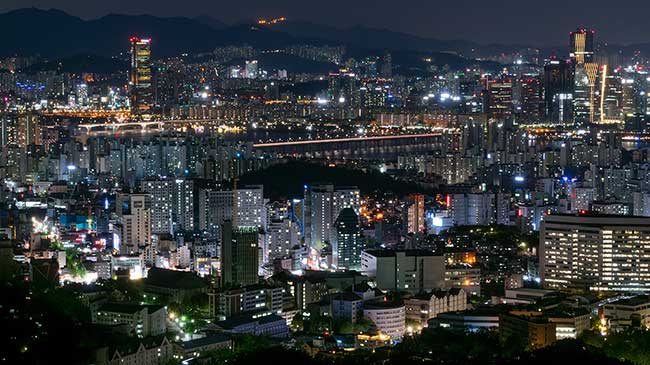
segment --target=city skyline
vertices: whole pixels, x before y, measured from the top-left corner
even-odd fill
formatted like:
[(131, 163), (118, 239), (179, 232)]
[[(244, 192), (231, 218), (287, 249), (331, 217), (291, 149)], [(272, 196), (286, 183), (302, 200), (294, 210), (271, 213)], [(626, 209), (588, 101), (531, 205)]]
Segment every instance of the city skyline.
[[(24, 9), (0, 15), (0, 33), (7, 34), (0, 50), (0, 327), (10, 329), (0, 333), (0, 362), (118, 365), (250, 364), (272, 359), (282, 365), (368, 364), (387, 365), (415, 363), (497, 365), (580, 363), (607, 365), (647, 365), (650, 359), (650, 238), (650, 46), (610, 47), (597, 22), (560, 24), (576, 6), (563, 6), (563, 16), (555, 16), (554, 1), (525, 5), (500, 13), (501, 25), (489, 31), (496, 18), (472, 21), (486, 6), (463, 8), (462, 20), (449, 29), (459, 35), (495, 37), (506, 28), (512, 39), (534, 40), (534, 18), (526, 27), (506, 14), (538, 12), (544, 20), (544, 39), (554, 43), (554, 34), (565, 34), (556, 50), (522, 46), (482, 46), (470, 41), (444, 41), (361, 27), (345, 29), (289, 21), (305, 9), (288, 0), (265, 7), (251, 0), (243, 11), (256, 19), (227, 28), (214, 19), (115, 15), (87, 21), (58, 10)], [(381, 22), (382, 0), (373, 8), (362, 2), (314, 13), (314, 19), (340, 24), (363, 15), (366, 24)], [(396, 30), (405, 19), (423, 25), (407, 6), (382, 25)], [(606, 31), (641, 39), (644, 33), (620, 26)], [(476, 3), (462, 0), (436, 9), (441, 12)], [(145, 2), (109, 4), (127, 12)], [(233, 18), (239, 12), (227, 3), (220, 15)], [(157, 13), (181, 10), (162, 1)], [(336, 21), (327, 14), (344, 9), (347, 13)], [(199, 11), (187, 0), (187, 14)], [(498, 12), (508, 1), (488, 9)]]

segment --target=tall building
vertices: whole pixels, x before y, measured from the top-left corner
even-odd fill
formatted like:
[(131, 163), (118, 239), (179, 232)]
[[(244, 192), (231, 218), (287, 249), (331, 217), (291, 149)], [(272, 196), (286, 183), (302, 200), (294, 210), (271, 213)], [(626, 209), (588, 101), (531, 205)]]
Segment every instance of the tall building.
[(141, 181), (141, 190), (152, 195), (152, 233), (169, 233), (179, 231), (192, 231), (198, 228), (199, 221), (198, 186), (197, 181), (193, 179), (184, 179), (180, 178), (174, 179), (163, 178), (161, 179), (149, 179)]
[(570, 57), (573, 63), (577, 65), (582, 65), (593, 62), (594, 58), (594, 39), (595, 31), (584, 28), (580, 28), (570, 33)]
[(222, 224), (221, 233), (221, 281), (222, 285), (244, 286), (258, 283), (259, 250), (258, 245), (259, 237), (258, 228), (235, 228), (230, 220)]
[(147, 194), (118, 194), (116, 201), (116, 213), (119, 219), (120, 233), (121, 237), (120, 242), (120, 247), (115, 247), (122, 254), (130, 254), (140, 252), (139, 247), (145, 247), (151, 244), (151, 195)]
[(423, 233), (425, 228), (424, 195), (420, 194), (411, 194), (407, 199), (406, 217), (407, 229), (407, 234), (414, 233), (412, 234)]
[(647, 268), (650, 264), (650, 218), (583, 214), (579, 215), (547, 215), (541, 225), (539, 250), (540, 258), (540, 273), (543, 284), (546, 288), (559, 289), (575, 287), (587, 287), (597, 290), (622, 291), (650, 291), (650, 272)]
[(559, 60), (551, 59), (544, 67), (544, 107), (546, 120), (558, 123), (568, 122), (572, 120), (573, 116), (573, 73), (571, 63)]
[(258, 61), (256, 60), (248, 60), (246, 61), (245, 62), (245, 77), (250, 79), (254, 79), (258, 77), (259, 76)]
[(131, 59), (130, 82), (131, 108), (133, 113), (141, 114), (150, 112), (153, 106), (152, 67), (151, 60), (151, 50), (150, 48), (151, 40), (147, 38), (132, 37), (129, 39), (131, 46)]
[(527, 123), (535, 123), (540, 121), (541, 99), (542, 91), (539, 78), (534, 77), (527, 77), (519, 80), (520, 94), (520, 101), (518, 113), (520, 121)]
[[(232, 190), (212, 190), (206, 189), (200, 191), (199, 206), (200, 215), (199, 222), (201, 229), (215, 230), (226, 221), (234, 218), (235, 211), (234, 200), (235, 192)], [(263, 195), (263, 186), (253, 185), (255, 186), (245, 186), (237, 189), (236, 223), (238, 227), (259, 227), (266, 228), (266, 212)]]
[(612, 123), (621, 122), (623, 119), (623, 99), (622, 80), (620, 70), (613, 68), (606, 64), (601, 65), (600, 94), (600, 103), (599, 107), (600, 111), (600, 123)]
[(506, 118), (512, 115), (513, 101), (513, 88), (512, 81), (507, 79), (502, 80), (493, 80), (488, 83), (488, 102), (489, 116), (495, 118)]
[(508, 207), (502, 204), (499, 206), (495, 205), (495, 194), (489, 193), (483, 193), (479, 194), (454, 194), (449, 197), (451, 212), (452, 224), (460, 226), (467, 225), (488, 225), (496, 223), (496, 216), (502, 217), (509, 214), (509, 210), (506, 212), (497, 211), (497, 208), (502, 209), (507, 209)]
[(330, 184), (317, 184), (312, 186), (306, 186), (305, 195), (305, 207), (303, 220), (305, 235), (305, 241), (310, 248), (319, 251), (327, 244), (332, 242), (332, 225), (341, 211), (345, 208), (349, 207), (353, 208), (357, 216), (360, 211), (360, 197), (359, 189), (355, 187), (335, 187)]
[(359, 223), (359, 217), (352, 207), (343, 208), (333, 225), (332, 240), (332, 265), (338, 269), (343, 269), (348, 270), (352, 269), (359, 270), (361, 261), (360, 256), (363, 249), (363, 243)]
[(587, 122), (594, 123), (597, 119), (597, 115), (598, 110), (596, 106), (595, 93), (595, 89), (598, 73), (598, 66), (594, 61), (594, 31), (582, 28), (570, 33), (570, 56), (574, 69), (574, 93), (573, 97), (575, 121), (583, 123)]

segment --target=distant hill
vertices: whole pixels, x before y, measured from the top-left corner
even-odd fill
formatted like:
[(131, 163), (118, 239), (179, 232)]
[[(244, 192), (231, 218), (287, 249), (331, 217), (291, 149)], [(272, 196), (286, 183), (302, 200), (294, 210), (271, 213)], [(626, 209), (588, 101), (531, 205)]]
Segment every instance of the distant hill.
[[(84, 20), (57, 10), (42, 10), (34, 8), (26, 8), (0, 14), (0, 33), (7, 35), (0, 44), (0, 57), (14, 55), (40, 55), (48, 59), (64, 58), (76, 55), (95, 55), (105, 57), (112, 57), (129, 52), (128, 38), (134, 35), (152, 38), (152, 51), (155, 58), (173, 56), (183, 53), (193, 54), (213, 51), (216, 47), (232, 45), (248, 45), (262, 49), (283, 48), (290, 45), (306, 44), (317, 45), (346, 45), (350, 54), (358, 55), (382, 53), (386, 50), (406, 55), (400, 59), (419, 57), (423, 55), (434, 56), (435, 62), (444, 61), (440, 66), (447, 64), (452, 68), (461, 68), (474, 61), (449, 52), (462, 54), (464, 49), (474, 49), (480, 45), (465, 41), (444, 41), (419, 37), (408, 34), (359, 26), (346, 29), (342, 29), (302, 22), (290, 22), (265, 26), (250, 24), (228, 25), (207, 15), (195, 18), (177, 17), (164, 18), (147, 15), (127, 15), (111, 14), (94, 20)], [(313, 66), (327, 70), (332, 65), (306, 65), (296, 59), (287, 59), (290, 63), (287, 69), (309, 68)], [(393, 60), (395, 65), (399, 69), (399, 56)]]
[(399, 181), (386, 174), (373, 170), (366, 172), (360, 170), (344, 167), (332, 167), (303, 160), (293, 160), (283, 164), (278, 164), (266, 169), (245, 174), (238, 180), (242, 185), (263, 184), (265, 196), (273, 200), (301, 197), (304, 193), (304, 185), (318, 182), (325, 183), (330, 183), (341, 186), (357, 186), (363, 195), (368, 195), (378, 191), (394, 194), (400, 196), (415, 192), (430, 194), (434, 192), (422, 188), (414, 183)]

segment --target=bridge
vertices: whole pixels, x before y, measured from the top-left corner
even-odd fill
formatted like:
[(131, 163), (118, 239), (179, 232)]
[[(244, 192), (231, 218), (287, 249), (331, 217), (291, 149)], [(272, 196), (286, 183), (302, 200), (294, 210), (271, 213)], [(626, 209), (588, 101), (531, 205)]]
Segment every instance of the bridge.
[(135, 134), (156, 133), (165, 130), (178, 130), (184, 127), (190, 127), (196, 130), (201, 130), (208, 128), (222, 129), (224, 131), (229, 131), (234, 128), (225, 125), (223, 121), (207, 119), (196, 119), (190, 120), (184, 119), (182, 120), (167, 120), (145, 121), (137, 121), (117, 123), (90, 123), (77, 125), (77, 130), (80, 135), (87, 137), (128, 134)]
[(253, 144), (253, 150), (285, 156), (336, 159), (343, 158), (393, 158), (400, 154), (426, 153), (441, 147), (441, 133), (428, 133), (422, 134), (375, 136), (362, 137), (282, 142), (265, 143)]

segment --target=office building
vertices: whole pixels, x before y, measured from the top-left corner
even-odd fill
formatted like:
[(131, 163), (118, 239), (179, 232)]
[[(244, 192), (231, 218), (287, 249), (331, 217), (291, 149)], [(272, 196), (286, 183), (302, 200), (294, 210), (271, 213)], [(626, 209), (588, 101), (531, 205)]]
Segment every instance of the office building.
[(383, 290), (406, 291), (417, 293), (444, 287), (445, 263), (444, 256), (436, 256), (433, 252), (421, 250), (366, 250), (361, 255), (361, 269), (364, 274), (375, 280), (378, 289)]
[(221, 232), (221, 279), (222, 285), (246, 285), (257, 284), (259, 280), (258, 274), (259, 260), (259, 232), (258, 228), (246, 227), (248, 228), (234, 228), (232, 222), (227, 221), (222, 225)]
[(131, 46), (131, 60), (130, 79), (131, 109), (134, 114), (143, 114), (150, 113), (153, 106), (152, 68), (151, 59), (151, 39), (136, 37), (132, 37), (129, 39)]
[(341, 211), (333, 225), (332, 240), (332, 266), (337, 269), (342, 270), (360, 269), (361, 260), (360, 256), (364, 247), (359, 224), (359, 218), (354, 209), (347, 207)]
[(650, 291), (650, 273), (647, 269), (650, 262), (650, 255), (645, 248), (650, 246), (650, 218), (644, 217), (609, 216), (584, 213), (577, 215), (555, 214), (546, 216), (541, 226), (539, 251), (541, 280), (546, 288), (559, 289), (566, 289), (574, 287), (588, 287), (594, 290), (619, 291)]

